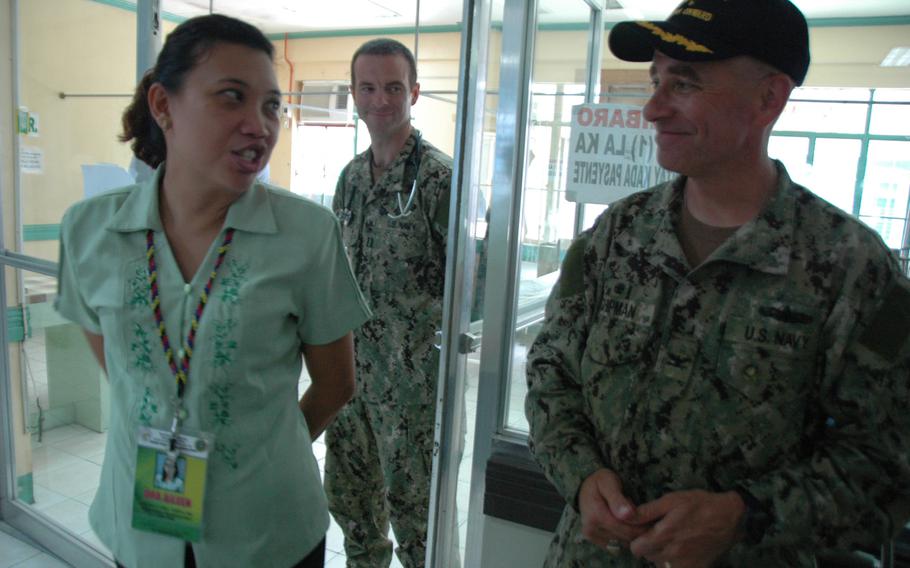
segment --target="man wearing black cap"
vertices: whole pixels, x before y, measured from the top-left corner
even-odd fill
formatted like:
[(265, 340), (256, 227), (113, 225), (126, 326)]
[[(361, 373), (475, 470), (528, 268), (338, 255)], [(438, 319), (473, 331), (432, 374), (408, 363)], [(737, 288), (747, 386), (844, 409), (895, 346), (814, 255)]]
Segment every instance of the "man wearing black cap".
[(804, 16), (788, 0), (687, 0), (664, 22), (621, 22), (610, 32), (609, 47), (619, 59), (649, 62), (654, 91), (643, 113), (656, 126), (659, 164), (680, 174), (676, 179), (613, 204), (570, 248), (548, 305), (544, 325), (528, 357), (529, 392), (526, 402), (532, 452), (567, 503), (546, 563), (551, 567), (658, 566), (662, 568), (814, 566), (817, 553), (828, 548), (878, 548), (910, 518), (910, 285), (878, 235), (790, 180), (783, 164), (767, 157), (769, 135), (794, 86), (802, 84), (809, 66), (808, 31)]

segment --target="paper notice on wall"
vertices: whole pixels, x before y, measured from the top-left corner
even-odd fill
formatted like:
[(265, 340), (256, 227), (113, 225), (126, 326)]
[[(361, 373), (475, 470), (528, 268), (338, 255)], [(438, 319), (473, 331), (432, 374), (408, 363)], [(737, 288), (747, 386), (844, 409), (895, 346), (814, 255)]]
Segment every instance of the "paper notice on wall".
[(670, 179), (675, 175), (658, 166), (654, 125), (644, 120), (641, 106), (606, 103), (602, 104), (584, 104), (573, 107), (566, 195), (567, 200), (583, 203), (607, 204)]
[(20, 146), (19, 155), (20, 171), (24, 174), (44, 174), (44, 155), (42, 149), (34, 147)]
[(83, 164), (82, 168), (84, 184), (84, 195), (86, 198), (114, 189), (134, 184), (134, 178), (123, 168), (115, 164), (103, 163), (98, 164)]

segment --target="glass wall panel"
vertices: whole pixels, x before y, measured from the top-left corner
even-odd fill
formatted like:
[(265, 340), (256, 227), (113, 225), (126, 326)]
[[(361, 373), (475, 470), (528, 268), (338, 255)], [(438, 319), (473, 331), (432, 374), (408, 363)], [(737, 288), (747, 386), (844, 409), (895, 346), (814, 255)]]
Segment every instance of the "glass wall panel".
[(856, 175), (862, 144), (859, 139), (815, 138), (814, 148), (810, 151), (810, 138), (799, 136), (772, 136), (769, 145), (769, 155), (782, 161), (792, 179), (809, 189), (824, 199), (848, 213), (852, 213), (856, 188)]
[(831, 139), (821, 138), (816, 141), (811, 173), (811, 178), (806, 185), (815, 193), (830, 203), (852, 214), (856, 187), (856, 179), (857, 167), (862, 144), (860, 140)]
[(779, 136), (771, 135), (769, 142), (768, 152), (770, 157), (781, 161), (785, 166), (792, 180), (807, 187), (811, 178), (811, 171), (810, 140), (808, 136)]
[(869, 89), (828, 88), (799, 88), (794, 90), (790, 101), (775, 126), (776, 130), (799, 131), (830, 132), (860, 134), (864, 132), (866, 125), (867, 105), (857, 103), (869, 101)]
[[(487, 73), (483, 98), (482, 139), (479, 145), (479, 155), (474, 155), (477, 176), (472, 182), (472, 191), (477, 192), (477, 210), (469, 229), (476, 253), (475, 261), (474, 296), (471, 308), (471, 333), (480, 338), (483, 333), (484, 288), (487, 274), (488, 226), (493, 178), (493, 165), (496, 135), (496, 111), (499, 101), (499, 79), (502, 39), (501, 35), (504, 0), (491, 0), (490, 5), (491, 9), (490, 26), (487, 45)], [(456, 502), (458, 534), (458, 557), (449, 559), (447, 566), (465, 566), (468, 523), (477, 416), (480, 364), (483, 351), (481, 342), (476, 340), (474, 350), (467, 354), (464, 369), (465, 401), (465, 430), (456, 439), (460, 437), (464, 447), (458, 469)]]
[(10, 307), (10, 342), (7, 353), (11, 363), (13, 393), (14, 445), (16, 487), (15, 498), (37, 513), (101, 550), (105, 549), (93, 534), (88, 522), (88, 510), (99, 484), (101, 465), (105, 450), (108, 413), (108, 385), (79, 327), (61, 318), (52, 307), (57, 285), (55, 277), (6, 267), (5, 274), (7, 287), (20, 291), (21, 303)]
[[(590, 33), (590, 7), (582, 0), (560, 2), (557, 10), (553, 3), (540, 6), (536, 33), (530, 97), (530, 125), (528, 136), (521, 232), (519, 279), (514, 341), (506, 411), (503, 422), (506, 429), (527, 433), (528, 427), (524, 412), (526, 389), (525, 369), (527, 351), (536, 336), (547, 298), (559, 275), (560, 264), (574, 236), (576, 204), (565, 199), (565, 189), (569, 156), (571, 107), (585, 101), (586, 54)], [(573, 17), (570, 30), (564, 30), (570, 13)]]
[(908, 192), (910, 192), (910, 142), (896, 141), (870, 141), (860, 212), (860, 218), (878, 232), (889, 247), (893, 249), (899, 249), (906, 246), (904, 239), (908, 208)]
[(135, 85), (136, 49), (136, 13), (118, 3), (105, 3), (88, 0), (30, 0), (19, 3), (20, 72), (19, 79), (19, 145), (21, 160), (21, 245), (17, 250), (47, 260), (57, 260), (59, 221), (66, 207), (87, 195), (128, 182), (131, 155), (128, 146), (118, 142), (121, 114)]
[(910, 130), (910, 89), (875, 89), (874, 100), (878, 103), (873, 106), (869, 133), (879, 135), (907, 135)]
[(910, 122), (910, 104), (878, 104), (873, 107), (872, 116), (870, 126), (870, 132), (873, 134), (888, 135), (906, 135)]

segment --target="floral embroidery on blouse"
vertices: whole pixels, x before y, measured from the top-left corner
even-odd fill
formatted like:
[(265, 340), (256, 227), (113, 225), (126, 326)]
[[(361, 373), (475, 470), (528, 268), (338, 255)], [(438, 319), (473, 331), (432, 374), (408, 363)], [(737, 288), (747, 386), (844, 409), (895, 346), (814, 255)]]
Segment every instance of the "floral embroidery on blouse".
[(133, 340), (130, 344), (130, 350), (133, 356), (133, 367), (144, 372), (151, 372), (153, 368), (152, 359), (152, 347), (150, 341), (150, 333), (144, 329), (139, 322), (133, 322)]
[(221, 457), (224, 462), (232, 469), (236, 470), (238, 466), (237, 455), (238, 444), (232, 443), (216, 442), (215, 446), (215, 450)]
[(237, 342), (234, 338), (233, 332), (238, 325), (238, 321), (230, 317), (224, 320), (220, 320), (213, 322), (215, 330), (213, 337), (213, 366), (216, 368), (222, 368), (228, 366), (234, 362), (234, 354), (238, 346)]
[(220, 299), (226, 304), (230, 305), (237, 304), (240, 300), (240, 290), (248, 279), (249, 265), (236, 259), (232, 259), (228, 258), (225, 264), (226, 272), (220, 283)]
[(214, 398), (209, 401), (209, 408), (213, 419), (217, 424), (226, 426), (232, 424), (231, 409), (231, 405), (233, 385), (230, 381), (213, 385), (210, 390)]
[(139, 421), (145, 426), (151, 426), (153, 417), (158, 414), (158, 406), (150, 388), (146, 386), (144, 393), (140, 409)]
[(148, 276), (147, 268), (144, 264), (137, 262), (134, 271), (133, 276), (128, 280), (129, 292), (129, 296), (128, 305), (133, 308), (140, 307), (148, 307), (150, 303)]
[(234, 382), (230, 380), (228, 371), (235, 361), (235, 354), (238, 348), (236, 332), (240, 324), (238, 316), (241, 300), (241, 289), (248, 280), (249, 264), (240, 259), (228, 257), (222, 268), (223, 274), (218, 283), (216, 295), (222, 304), (221, 318), (213, 321), (212, 346), (212, 365), (216, 380), (209, 388), (208, 405), (211, 420), (214, 424), (217, 435), (222, 439), (216, 444), (215, 451), (226, 465), (233, 469), (238, 468), (237, 457), (239, 444), (230, 440), (229, 426), (233, 426), (232, 409)]

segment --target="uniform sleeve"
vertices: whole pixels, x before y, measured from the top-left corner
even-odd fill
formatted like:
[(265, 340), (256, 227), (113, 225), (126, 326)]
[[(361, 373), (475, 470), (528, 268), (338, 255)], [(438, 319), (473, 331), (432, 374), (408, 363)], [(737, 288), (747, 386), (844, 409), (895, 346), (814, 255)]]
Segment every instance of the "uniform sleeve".
[(524, 405), (530, 428), (530, 450), (548, 478), (569, 504), (577, 508), (577, 495), (581, 484), (589, 475), (606, 466), (595, 438), (594, 429), (588, 419), (581, 378), (581, 363), (586, 343), (596, 290), (590, 268), (593, 263), (593, 251), (589, 245), (591, 234), (587, 232), (581, 234), (570, 247), (562, 266), (560, 277), (548, 300), (542, 328), (529, 352), (527, 366), (528, 393)]
[(63, 220), (61, 229), (59, 257), (58, 291), (54, 305), (55, 309), (64, 317), (80, 326), (88, 332), (99, 335), (102, 333), (98, 315), (86, 302), (80, 286), (80, 281), (77, 275), (77, 257), (72, 250), (73, 243), (71, 215), (68, 213)]
[(742, 484), (771, 514), (772, 522), (761, 545), (876, 549), (896, 534), (910, 517), (910, 391), (910, 283), (894, 269), (888, 271), (885, 263), (867, 262), (850, 288), (836, 303), (825, 336), (828, 343), (824, 363), (826, 367), (817, 399), (824, 416), (829, 417), (820, 439), (814, 441), (808, 459)]
[(344, 198), (346, 197), (345, 192), (345, 181), (350, 167), (350, 163), (342, 169), (342, 170), (337, 181), (332, 203), (332, 210), (337, 216), (339, 211), (345, 207)]
[(431, 199), (430, 216), (430, 225), (434, 241), (440, 246), (444, 256), (447, 243), (452, 177), (452, 168), (450, 164), (442, 160), (433, 159), (432, 164), (433, 168), (424, 175), (422, 182), (424, 186), (421, 191)]
[(314, 259), (309, 265), (307, 281), (304, 285), (303, 314), (298, 325), (298, 335), (304, 344), (315, 345), (324, 345), (340, 338), (369, 319), (372, 315), (357, 284), (344, 251), (339, 223), (333, 218), (331, 231), (314, 250)]

